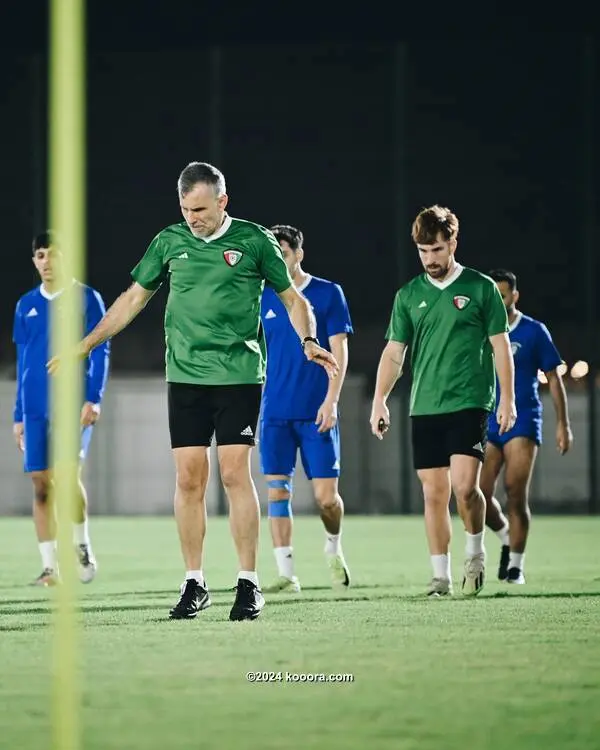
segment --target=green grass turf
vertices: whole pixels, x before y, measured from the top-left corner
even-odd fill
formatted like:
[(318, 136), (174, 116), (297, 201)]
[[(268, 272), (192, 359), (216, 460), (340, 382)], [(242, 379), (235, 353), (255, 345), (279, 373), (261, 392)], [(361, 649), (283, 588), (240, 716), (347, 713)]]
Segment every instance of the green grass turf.
[[(318, 518), (296, 518), (295, 544), (298, 574), (305, 589), (301, 595), (271, 596), (259, 621), (230, 624), (228, 617), (237, 567), (226, 520), (209, 518), (205, 571), (213, 596), (213, 606), (192, 622), (170, 622), (165, 617), (177, 598), (181, 574), (175, 529), (171, 519), (92, 519), (92, 534), (101, 569), (94, 584), (80, 588), (83, 748), (91, 750), (188, 750), (236, 747), (244, 750), (286, 748), (430, 750), (583, 749), (600, 747), (600, 518), (535, 518), (527, 561), (527, 586), (510, 588), (494, 580), (499, 544), (491, 534), (486, 538), (489, 555), (488, 585), (478, 599), (426, 600), (420, 597), (430, 573), (421, 518), (347, 518), (343, 544), (353, 575), (353, 588), (343, 593), (331, 591), (322, 553), (323, 537)], [(43, 750), (50, 747), (51, 630), (53, 592), (24, 585), (40, 571), (31, 522), (22, 518), (0, 520), (0, 749)], [(353, 674), (352, 683), (248, 683), (245, 676), (249, 672)], [(264, 582), (273, 576), (274, 567), (265, 526), (259, 571)], [(459, 593), (463, 539), (457, 524), (454, 545), (454, 575)]]

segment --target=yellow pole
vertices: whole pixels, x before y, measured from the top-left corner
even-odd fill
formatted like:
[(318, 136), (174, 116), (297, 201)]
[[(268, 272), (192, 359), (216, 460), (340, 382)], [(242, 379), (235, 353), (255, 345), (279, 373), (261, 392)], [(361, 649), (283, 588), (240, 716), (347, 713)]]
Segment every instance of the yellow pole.
[[(64, 292), (53, 304), (51, 354), (64, 353), (73, 349), (82, 334), (82, 301), (72, 285), (72, 279), (84, 279), (85, 217), (85, 117), (84, 88), (85, 0), (52, 0), (50, 31), (50, 124), (49, 173), (50, 227), (56, 234), (65, 281)], [(58, 375), (51, 380), (51, 444), (52, 462), (55, 472), (53, 493), (58, 523), (58, 559), (62, 584), (58, 586), (54, 625), (53, 701), (52, 705), (54, 750), (77, 750), (80, 746), (78, 659), (79, 647), (75, 606), (77, 594), (77, 569), (72, 533), (77, 497), (77, 477), (80, 436), (79, 418), (82, 401), (81, 363), (68, 356), (62, 356)]]

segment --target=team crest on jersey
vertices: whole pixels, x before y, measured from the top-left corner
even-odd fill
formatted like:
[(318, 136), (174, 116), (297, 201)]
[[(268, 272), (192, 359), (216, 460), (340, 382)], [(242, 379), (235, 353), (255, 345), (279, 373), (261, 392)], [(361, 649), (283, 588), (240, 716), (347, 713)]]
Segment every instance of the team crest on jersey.
[(453, 303), (458, 310), (463, 310), (471, 301), (469, 297), (462, 295), (458, 295), (453, 298)]
[(511, 348), (513, 356), (515, 356), (518, 352), (522, 345), (518, 342), (511, 342)]
[(223, 252), (224, 259), (228, 265), (232, 267), (236, 265), (241, 259), (243, 254), (240, 250), (236, 249), (228, 249)]

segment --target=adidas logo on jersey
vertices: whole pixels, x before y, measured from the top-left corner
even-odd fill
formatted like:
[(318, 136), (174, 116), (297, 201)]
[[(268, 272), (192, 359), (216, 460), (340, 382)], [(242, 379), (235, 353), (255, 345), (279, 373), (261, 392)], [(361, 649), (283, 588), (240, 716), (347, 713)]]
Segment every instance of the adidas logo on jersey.
[(479, 442), (473, 446), (472, 449), (475, 450), (483, 452), (484, 450), (483, 446), (481, 442)]
[(332, 470), (339, 470), (340, 468), (340, 464), (339, 460), (336, 460), (332, 467)]
[(423, 300), (418, 306), (419, 309), (427, 307), (427, 305), (426, 301)]
[(240, 435), (243, 436), (248, 436), (252, 437), (253, 435), (253, 431), (251, 427), (249, 426), (248, 426), (243, 430), (241, 431)]
[(276, 317), (276, 313), (271, 309), (269, 309), (265, 316), (265, 319), (271, 319)]
[(27, 313), (26, 317), (33, 317), (38, 316), (38, 312), (37, 312), (36, 308), (31, 308), (29, 312)]
[(185, 251), (178, 256), (177, 255), (177, 259), (188, 259), (188, 255)]

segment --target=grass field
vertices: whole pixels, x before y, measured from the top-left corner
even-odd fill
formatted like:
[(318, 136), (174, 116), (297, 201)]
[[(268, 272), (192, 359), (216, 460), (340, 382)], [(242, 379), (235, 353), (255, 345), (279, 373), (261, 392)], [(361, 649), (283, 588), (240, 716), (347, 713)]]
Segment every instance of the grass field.
[[(210, 518), (205, 570), (214, 605), (192, 622), (171, 622), (165, 618), (177, 595), (181, 574), (175, 530), (171, 519), (93, 519), (92, 531), (101, 570), (95, 583), (81, 589), (82, 724), (85, 750), (187, 750), (238, 747), (244, 750), (286, 748), (433, 750), (577, 749), (600, 748), (600, 518), (536, 519), (527, 560), (528, 586), (509, 588), (494, 580), (498, 542), (488, 536), (489, 582), (479, 599), (425, 600), (419, 596), (430, 575), (421, 519), (413, 518), (347, 518), (343, 545), (353, 573), (353, 586), (346, 594), (330, 590), (322, 553), (322, 533), (317, 518), (297, 518), (295, 543), (298, 571), (304, 590), (302, 595), (270, 597), (259, 621), (232, 624), (227, 620), (237, 567), (226, 520)], [(23, 519), (1, 519), (0, 528), (0, 749), (43, 750), (50, 748), (51, 620), (52, 592), (25, 586), (40, 570), (30, 521)], [(319, 683), (285, 682), (285, 674), (352, 674), (353, 682)], [(267, 537), (263, 534), (260, 573), (264, 582), (275, 572)], [(251, 684), (246, 672), (282, 672), (283, 681)], [(462, 560), (462, 535), (457, 525), (453, 569), (458, 582)]]

